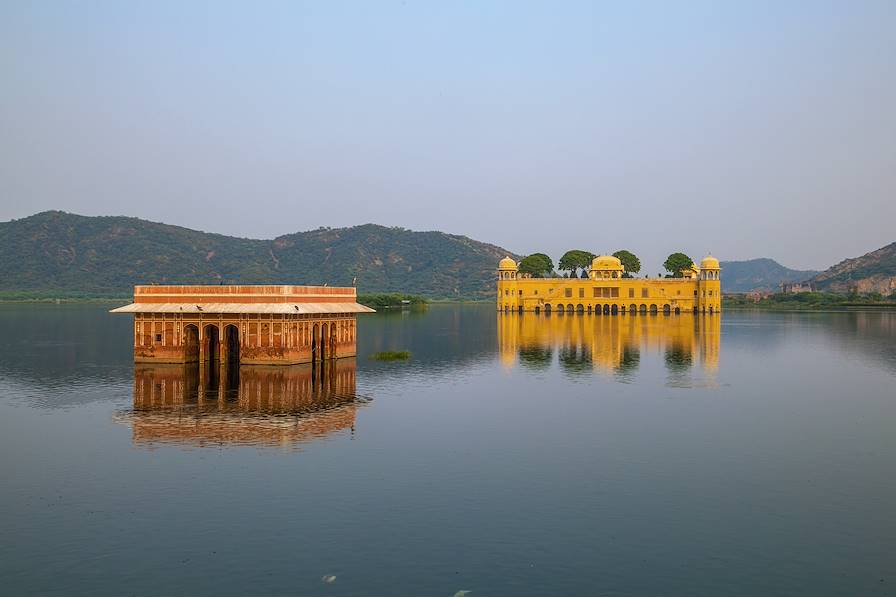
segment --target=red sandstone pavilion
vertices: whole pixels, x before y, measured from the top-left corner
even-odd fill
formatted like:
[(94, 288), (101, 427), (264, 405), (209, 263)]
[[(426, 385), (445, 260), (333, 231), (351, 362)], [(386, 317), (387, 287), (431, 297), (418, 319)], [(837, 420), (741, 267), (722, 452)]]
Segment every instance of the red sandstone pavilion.
[(136, 362), (177, 363), (221, 361), (245, 364), (281, 365), (305, 363), (356, 355), (356, 314), (375, 311), (357, 302), (356, 289), (351, 287), (272, 285), (259, 286), (223, 285), (218, 286), (134, 286), (134, 303), (110, 311), (111, 313), (134, 313), (134, 358)]

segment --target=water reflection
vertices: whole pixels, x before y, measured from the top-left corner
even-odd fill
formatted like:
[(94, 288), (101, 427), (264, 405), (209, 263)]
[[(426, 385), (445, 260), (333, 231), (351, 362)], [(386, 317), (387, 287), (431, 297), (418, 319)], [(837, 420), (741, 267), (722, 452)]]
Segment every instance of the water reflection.
[(325, 364), (279, 367), (172, 365), (137, 365), (134, 370), (134, 409), (117, 414), (118, 420), (132, 426), (134, 444), (146, 446), (162, 443), (175, 443), (201, 446), (231, 444), (281, 446), (293, 447), (337, 432), (354, 432), (356, 409), (367, 400), (356, 396), (356, 365), (354, 359), (342, 359)]
[(621, 381), (632, 379), (641, 365), (642, 351), (656, 351), (663, 355), (670, 385), (690, 384), (687, 378), (696, 364), (704, 374), (714, 374), (719, 364), (721, 316), (602, 316), (578, 315), (568, 316), (498, 313), (497, 318), (498, 341), (501, 361), (507, 367), (521, 366), (534, 371), (547, 370), (556, 361), (561, 370), (573, 377), (599, 372), (611, 374)]

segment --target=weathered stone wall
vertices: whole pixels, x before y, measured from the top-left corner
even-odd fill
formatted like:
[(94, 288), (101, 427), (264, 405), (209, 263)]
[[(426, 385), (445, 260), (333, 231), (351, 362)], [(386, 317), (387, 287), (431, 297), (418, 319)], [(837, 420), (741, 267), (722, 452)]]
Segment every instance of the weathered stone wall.
[[(137, 362), (177, 363), (215, 359), (228, 360), (234, 348), (239, 352), (238, 362), (242, 364), (277, 365), (306, 363), (319, 360), (356, 356), (356, 319), (354, 314), (324, 316), (300, 314), (227, 314), (213, 315), (136, 313), (134, 323), (134, 357)], [(235, 345), (231, 346), (229, 339), (235, 334)]]

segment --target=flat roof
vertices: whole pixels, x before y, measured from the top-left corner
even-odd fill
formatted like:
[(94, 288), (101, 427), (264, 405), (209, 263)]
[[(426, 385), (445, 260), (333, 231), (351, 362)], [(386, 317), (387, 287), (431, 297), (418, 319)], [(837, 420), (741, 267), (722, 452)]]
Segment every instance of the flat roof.
[(294, 302), (290, 303), (280, 302), (259, 302), (251, 303), (229, 302), (137, 302), (110, 310), (111, 313), (182, 313), (197, 314), (201, 313), (212, 314), (235, 313), (270, 314), (332, 314), (373, 313), (375, 310), (353, 301), (348, 302)]
[(193, 305), (200, 305), (226, 303), (243, 304), (279, 304), (324, 303), (356, 303), (356, 288), (349, 287), (279, 285), (139, 285), (134, 287), (134, 304), (164, 304), (181, 303)]

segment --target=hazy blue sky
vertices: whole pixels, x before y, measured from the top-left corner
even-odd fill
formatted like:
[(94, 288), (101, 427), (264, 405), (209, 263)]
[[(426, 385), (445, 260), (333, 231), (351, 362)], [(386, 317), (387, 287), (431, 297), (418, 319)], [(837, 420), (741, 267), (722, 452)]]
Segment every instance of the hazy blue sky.
[(297, 230), (371, 222), (464, 234), (522, 253), (582, 248), (597, 252), (628, 248), (641, 255), (652, 274), (669, 251), (682, 249), (697, 258), (709, 250), (724, 260), (771, 256), (792, 267), (824, 267), (896, 240), (896, 2), (565, 2), (315, 2), (5, 2), (0, 3), (0, 221), (54, 208), (90, 215), (130, 215), (227, 234), (267, 238)]

